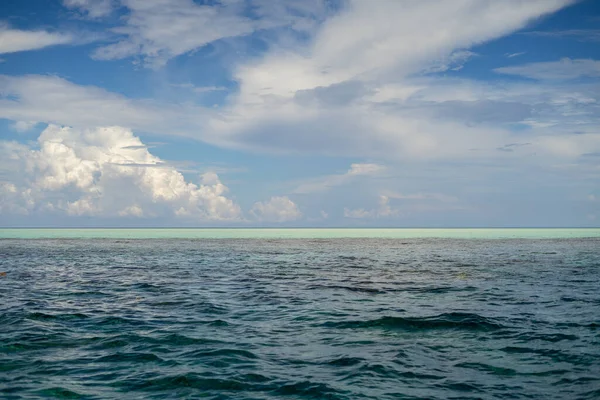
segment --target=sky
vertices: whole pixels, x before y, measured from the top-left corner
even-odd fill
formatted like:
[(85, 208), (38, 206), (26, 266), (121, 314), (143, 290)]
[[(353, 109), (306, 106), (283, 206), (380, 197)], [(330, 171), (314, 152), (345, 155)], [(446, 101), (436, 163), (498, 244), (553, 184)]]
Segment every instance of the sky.
[(3, 0), (0, 5), (0, 226), (15, 227), (594, 227), (600, 226), (600, 0), (584, 0)]

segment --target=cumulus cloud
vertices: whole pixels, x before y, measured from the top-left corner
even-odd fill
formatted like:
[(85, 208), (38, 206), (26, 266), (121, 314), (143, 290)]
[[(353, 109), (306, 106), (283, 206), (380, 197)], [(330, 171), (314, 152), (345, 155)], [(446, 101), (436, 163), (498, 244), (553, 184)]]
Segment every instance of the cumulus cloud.
[(228, 189), (213, 172), (202, 175), (200, 184), (187, 182), (182, 174), (149, 152), (140, 139), (127, 129), (119, 127), (111, 127), (81, 130), (51, 125), (43, 131), (38, 140), (39, 149), (13, 142), (0, 142), (4, 170), (0, 203), (0, 212), (15, 212), (31, 214), (50, 212), (72, 215), (149, 217), (178, 216), (193, 221), (238, 221), (243, 218), (239, 206), (226, 196)]
[(258, 221), (263, 222), (278, 222), (278, 223), (298, 220), (303, 216), (296, 204), (286, 196), (276, 196), (265, 202), (256, 202), (253, 206), (250, 212)]
[(401, 215), (399, 210), (391, 207), (389, 203), (390, 200), (388, 196), (380, 195), (378, 202), (378, 207), (372, 209), (366, 210), (362, 208), (354, 209), (344, 208), (344, 217), (349, 218), (357, 219), (372, 218), (386, 218), (397, 217)]
[(588, 59), (576, 59), (564, 58), (559, 61), (551, 62), (543, 62), (531, 63), (518, 66), (496, 68), (494, 71), (502, 74), (515, 75), (538, 80), (567, 80), (588, 77), (600, 77), (600, 61)]
[(55, 33), (42, 30), (32, 31), (23, 30), (10, 28), (7, 24), (0, 22), (0, 54), (12, 53), (32, 50), (36, 50), (51, 46), (71, 43), (74, 39), (71, 35), (67, 34)]

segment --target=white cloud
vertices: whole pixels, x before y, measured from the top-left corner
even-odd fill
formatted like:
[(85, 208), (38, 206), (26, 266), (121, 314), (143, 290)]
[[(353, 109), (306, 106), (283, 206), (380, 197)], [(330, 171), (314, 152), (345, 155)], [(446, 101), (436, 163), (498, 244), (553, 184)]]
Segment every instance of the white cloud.
[(464, 50), (460, 50), (452, 53), (448, 56), (436, 61), (433, 65), (424, 68), (422, 72), (425, 73), (438, 73), (448, 71), (448, 70), (457, 71), (463, 68), (464, 64), (473, 57), (477, 54), (470, 51)]
[(351, 166), (346, 175), (356, 176), (367, 175), (374, 175), (379, 173), (385, 170), (384, 166), (372, 163), (355, 163), (350, 165)]
[(418, 201), (430, 200), (437, 201), (445, 203), (451, 203), (459, 201), (455, 196), (446, 195), (441, 193), (416, 193), (406, 194), (390, 191), (386, 191), (385, 196), (392, 199), (405, 200), (420, 200)]
[[(496, 149), (508, 144), (522, 141), (522, 133), (509, 131), (503, 124), (515, 123), (531, 126), (533, 130), (527, 140), (532, 145), (519, 151), (536, 151), (539, 159), (545, 149), (538, 147), (538, 139), (549, 135), (571, 140), (573, 132), (592, 132), (600, 122), (596, 106), (600, 101), (600, 87), (588, 84), (557, 84), (550, 86), (524, 82), (491, 84), (472, 81), (434, 78), (412, 80), (402, 84), (384, 85), (378, 92), (363, 98), (361, 105), (347, 105), (333, 109), (326, 107), (300, 107), (296, 104), (290, 105), (291, 113), (277, 111), (285, 102), (272, 105), (272, 112), (264, 111), (265, 119), (253, 122), (236, 115), (190, 104), (173, 104), (141, 99), (132, 99), (92, 86), (80, 86), (57, 77), (30, 75), (20, 77), (0, 76), (0, 117), (16, 121), (35, 121), (79, 127), (117, 125), (160, 135), (173, 135), (189, 137), (225, 147), (258, 151), (297, 152), (376, 158), (382, 157), (393, 160), (438, 159), (481, 159), (501, 156)], [(226, 132), (236, 125), (241, 135), (230, 136)], [(304, 183), (320, 185), (323, 178)], [(332, 176), (334, 186), (339, 177)], [(262, 116), (262, 103), (257, 110)]]
[(550, 136), (539, 138), (539, 146), (549, 153), (556, 156), (563, 157), (577, 158), (583, 154), (594, 152), (600, 148), (600, 132), (595, 132), (587, 133), (583, 133), (567, 136)]
[(376, 2), (351, 1), (336, 15), (324, 21), (309, 43), (301, 42), (292, 47), (287, 43), (273, 47), (262, 59), (240, 65), (233, 73), (240, 86), (238, 95), (231, 98), (231, 106), (223, 111), (221, 118), (210, 122), (218, 144), (275, 151), (282, 148), (326, 154), (354, 155), (358, 148), (364, 157), (386, 152), (403, 158), (454, 157), (473, 147), (497, 147), (507, 133), (501, 129), (489, 129), (433, 119), (428, 115), (413, 112), (407, 104), (382, 102), (376, 97), (391, 86), (398, 92), (408, 94), (415, 89), (414, 76), (432, 69), (439, 71), (452, 68), (453, 62), (463, 63), (471, 54), (466, 48), (507, 34), (525, 26), (532, 20), (570, 4), (568, 0), (501, 1), (463, 0), (458, 8), (456, 2), (434, 0), (407, 2), (381, 0)]
[(29, 31), (10, 28), (8, 25), (0, 22), (0, 54), (12, 53), (32, 50), (36, 50), (51, 46), (71, 43), (74, 40), (72, 36), (68, 34), (54, 33), (41, 30), (35, 31)]
[(184, 83), (182, 84), (172, 84), (171, 86), (179, 88), (186, 89), (190, 90), (196, 93), (203, 93), (219, 91), (225, 91), (229, 90), (225, 87), (221, 86), (196, 86), (190, 83)]
[(464, 49), (511, 32), (523, 26), (534, 18), (557, 10), (571, 2), (566, 0), (534, 0), (530, 1), (510, 0), (500, 2), (489, 0), (462, 0), (459, 8), (455, 2), (440, 0), (405, 2), (386, 0), (371, 2), (358, 0), (348, 2), (348, 6), (340, 13), (324, 22), (308, 48), (299, 47), (298, 51), (272, 51), (262, 61), (240, 67), (236, 75), (242, 86), (241, 100), (251, 99), (259, 100), (260, 95), (269, 94), (287, 97), (302, 89), (311, 89), (357, 79), (364, 80), (399, 77), (418, 72), (433, 61), (446, 59), (458, 49)]
[(300, 219), (302, 215), (297, 205), (286, 196), (280, 197), (276, 196), (265, 202), (258, 202), (254, 204), (250, 212), (258, 221), (265, 222), (279, 222), (277, 223), (293, 221)]
[(346, 173), (340, 174), (329, 175), (309, 180), (296, 187), (293, 191), (294, 193), (303, 194), (325, 191), (335, 186), (339, 186), (348, 183), (357, 177), (364, 176), (375, 176), (385, 170), (385, 167), (381, 165), (370, 163), (354, 163)]
[(64, 6), (71, 9), (77, 9), (81, 10), (84, 14), (90, 18), (98, 18), (103, 17), (108, 15), (112, 12), (115, 5), (116, 0), (63, 0)]
[[(232, 0), (221, 1), (211, 4), (201, 4), (192, 0), (121, 0), (120, 4), (128, 13), (123, 17), (124, 25), (111, 29), (118, 38), (114, 43), (97, 48), (92, 55), (96, 59), (109, 60), (140, 56), (146, 66), (159, 67), (163, 65), (170, 59), (190, 52), (213, 42), (245, 36), (254, 32), (284, 27), (293, 31), (306, 33), (314, 30), (325, 16), (329, 14), (328, 0), (288, 0), (284, 1), (250, 0), (246, 1)], [(65, 5), (71, 8), (79, 8), (92, 17), (108, 15), (112, 11), (114, 0), (65, 0)], [(289, 31), (280, 31), (277, 36), (282, 38), (289, 35)]]
[(251, 20), (240, 15), (236, 2), (227, 2), (217, 5), (200, 5), (190, 0), (124, 0), (122, 4), (129, 9), (129, 14), (125, 17), (126, 25), (112, 29), (119, 37), (117, 42), (96, 49), (93, 54), (94, 58), (107, 60), (124, 58), (140, 55), (149, 66), (161, 66), (171, 58), (181, 55), (220, 39), (234, 37), (249, 34), (255, 29), (254, 24)]
[[(432, 193), (422, 192), (405, 194), (388, 190), (381, 190), (378, 199), (378, 206), (370, 209), (360, 208), (353, 209), (349, 208), (344, 208), (344, 217), (355, 219), (370, 219), (393, 218), (399, 217), (408, 218), (417, 215), (430, 215), (433, 213), (446, 212), (462, 212), (470, 210), (470, 206), (464, 204), (455, 196), (438, 193)], [(395, 200), (396, 206), (390, 204), (392, 200)]]
[(496, 68), (494, 71), (503, 74), (514, 75), (541, 80), (567, 80), (585, 77), (600, 77), (600, 61), (588, 59), (574, 59), (564, 58), (559, 61), (551, 62), (543, 62), (531, 63), (518, 66)]
[(572, 29), (570, 30), (544, 31), (535, 31), (525, 32), (525, 34), (533, 36), (555, 38), (567, 38), (571, 37), (580, 40), (578, 41), (600, 42), (600, 30), (596, 29)]
[[(526, 152), (544, 152), (549, 146), (539, 146), (538, 136), (568, 137), (572, 131), (590, 131), (597, 119), (593, 104), (598, 96), (593, 87), (545, 86), (501, 82), (495, 85), (417, 75), (434, 65), (441, 65), (474, 44), (514, 31), (533, 19), (569, 4), (567, 0), (529, 1), (509, 0), (505, 2), (464, 0), (464, 8), (446, 1), (402, 2), (381, 0), (372, 8), (361, 2), (350, 2), (337, 14), (327, 19), (320, 18), (327, 12), (320, 11), (309, 17), (320, 24), (307, 28), (312, 40), (272, 44), (264, 57), (238, 65), (233, 72), (240, 86), (239, 92), (231, 94), (225, 104), (217, 109), (202, 107), (189, 103), (176, 104), (140, 99), (131, 99), (93, 86), (80, 86), (60, 78), (47, 76), (0, 77), (0, 116), (16, 121), (38, 121), (79, 127), (118, 125), (161, 135), (177, 135), (191, 137), (222, 147), (265, 152), (290, 152), (399, 160), (485, 159), (512, 156)], [(529, 148), (502, 154), (496, 150), (519, 140), (509, 123), (534, 126)], [(149, 2), (129, 1), (131, 20), (141, 12), (140, 23), (152, 25), (160, 2), (153, 0)], [(264, 2), (262, 11), (270, 22), (279, 18), (295, 26), (308, 17), (288, 21), (290, 10), (268, 10), (269, 2)], [(330, 181), (305, 182), (319, 191), (349, 177), (332, 176)], [(164, 14), (168, 21), (189, 18), (169, 6)], [(217, 13), (239, 13), (234, 1), (215, 8)], [(149, 60), (178, 53), (163, 50), (146, 54)], [(301, 15), (308, 15), (301, 2), (293, 4)], [(203, 7), (187, 1), (182, 9), (192, 8)], [(192, 35), (182, 23), (183, 35)], [(189, 88), (198, 91), (221, 88)], [(363, 32), (361, 26), (369, 26), (369, 32)], [(301, 186), (300, 192), (313, 189)], [(133, 40), (125, 34), (123, 41)]]
[(38, 123), (39, 122), (33, 121), (16, 121), (13, 125), (12, 123), (12, 128), (18, 132), (25, 132), (29, 131), (35, 127)]
[(24, 213), (34, 214), (47, 211), (71, 215), (153, 217), (180, 216), (192, 221), (239, 221), (243, 218), (239, 206), (224, 195), (228, 190), (214, 173), (203, 174), (201, 184), (187, 183), (182, 174), (149, 152), (142, 142), (130, 130), (118, 127), (112, 127), (82, 130), (51, 125), (43, 131), (38, 140), (39, 150), (12, 142), (0, 142), (5, 175), (0, 202), (0, 213), (17, 209)]
[(133, 100), (94, 86), (80, 86), (55, 76), (28, 75), (16, 77), (0, 75), (0, 117), (18, 121), (38, 121), (55, 124), (74, 126), (81, 128), (112, 125), (124, 126), (134, 129), (139, 129), (160, 134), (191, 135), (190, 132), (199, 131), (208, 111), (196, 106), (186, 105), (166, 104), (149, 100)]
[(373, 209), (367, 210), (361, 208), (359, 209), (354, 209), (344, 208), (344, 217), (349, 218), (357, 219), (374, 218), (384, 218), (397, 217), (401, 215), (399, 210), (391, 207), (389, 203), (389, 197), (384, 195), (379, 196), (378, 207)]
[(514, 53), (507, 53), (504, 55), (508, 58), (512, 58), (520, 56), (526, 54), (526, 52), (518, 52)]

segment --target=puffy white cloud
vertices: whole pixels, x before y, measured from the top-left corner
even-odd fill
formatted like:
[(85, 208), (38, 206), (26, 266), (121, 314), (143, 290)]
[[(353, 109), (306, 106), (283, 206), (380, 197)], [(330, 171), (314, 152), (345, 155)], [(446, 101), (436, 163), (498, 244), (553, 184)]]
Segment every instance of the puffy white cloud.
[(48, 32), (43, 30), (33, 31), (29, 31), (10, 28), (8, 25), (0, 22), (0, 54), (11, 53), (40, 49), (51, 46), (71, 43), (73, 39), (72, 35), (66, 34)]
[(286, 222), (298, 220), (303, 216), (297, 205), (286, 196), (276, 196), (265, 202), (256, 202), (253, 206), (250, 212), (258, 221), (269, 222)]
[(401, 215), (399, 210), (391, 207), (389, 203), (389, 197), (384, 195), (380, 195), (378, 202), (378, 207), (373, 209), (367, 210), (362, 208), (358, 209), (354, 209), (344, 208), (344, 217), (349, 218), (357, 219), (376, 218), (386, 218), (397, 217)]
[(495, 68), (494, 72), (511, 75), (516, 75), (529, 78), (541, 80), (567, 80), (585, 77), (600, 77), (600, 61), (588, 59), (576, 59), (564, 58), (559, 61), (551, 62), (540, 62), (508, 67)]
[(39, 149), (12, 142), (0, 142), (5, 178), (2, 183), (0, 210), (6, 212), (36, 213), (49, 211), (74, 215), (152, 217), (180, 216), (193, 221), (238, 221), (242, 219), (240, 207), (224, 195), (228, 190), (214, 173), (203, 174), (201, 184), (187, 183), (182, 174), (150, 153), (138, 137), (126, 128), (114, 127), (81, 130), (51, 125), (43, 131), (38, 140)]

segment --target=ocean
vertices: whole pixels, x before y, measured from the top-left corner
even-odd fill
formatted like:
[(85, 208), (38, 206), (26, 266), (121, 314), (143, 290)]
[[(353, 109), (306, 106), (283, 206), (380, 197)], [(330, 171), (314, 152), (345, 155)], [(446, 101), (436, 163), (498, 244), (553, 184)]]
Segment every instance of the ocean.
[(0, 229), (0, 399), (62, 398), (67, 399), (485, 399), (600, 399), (600, 229), (153, 229)]

